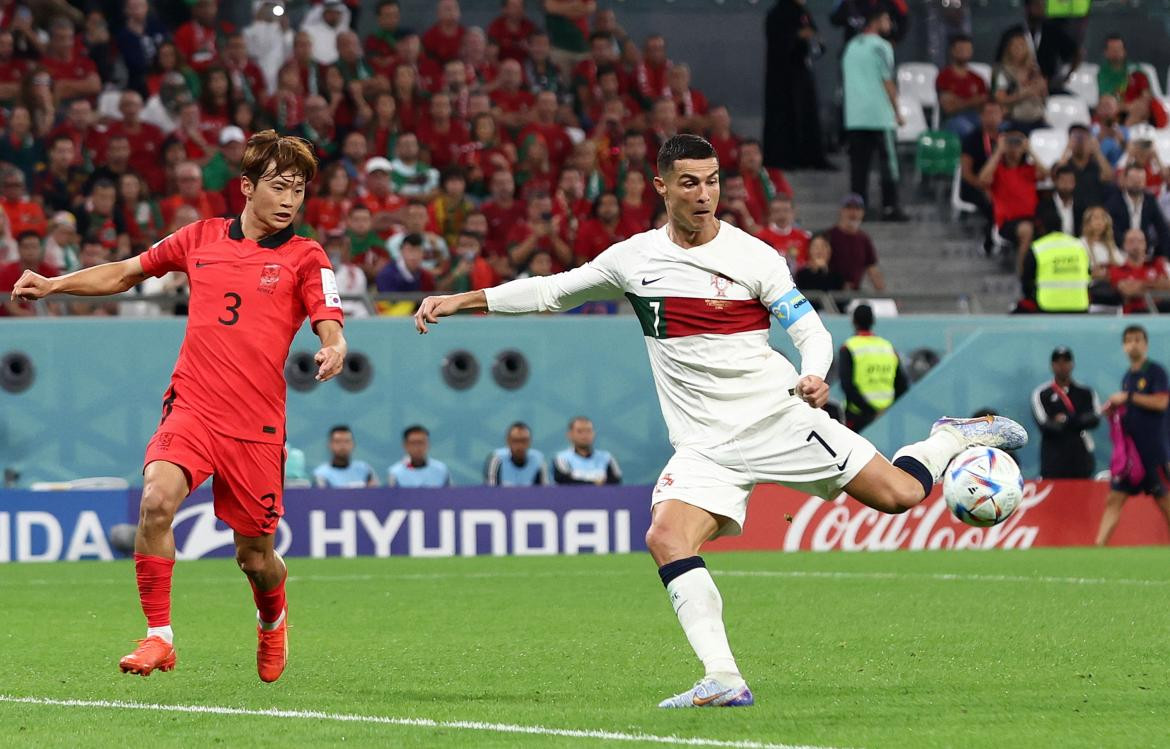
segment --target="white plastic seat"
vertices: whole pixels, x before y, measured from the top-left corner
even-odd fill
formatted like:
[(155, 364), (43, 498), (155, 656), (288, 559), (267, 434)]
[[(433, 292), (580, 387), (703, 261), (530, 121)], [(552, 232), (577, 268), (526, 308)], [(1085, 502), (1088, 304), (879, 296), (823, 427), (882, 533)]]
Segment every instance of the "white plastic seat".
[(979, 62), (971, 62), (967, 65), (972, 71), (981, 77), (990, 90), (992, 73), (992, 67), (990, 64)]
[(1099, 65), (1094, 63), (1082, 62), (1069, 76), (1065, 86), (1072, 94), (1081, 98), (1091, 108), (1096, 106), (1099, 100), (1098, 77)]
[(1068, 143), (1068, 136), (1067, 129), (1054, 128), (1041, 128), (1033, 131), (1029, 138), (1032, 150), (1042, 166), (1049, 170), (1054, 165), (1063, 153)]
[(1053, 95), (1048, 98), (1046, 106), (1046, 119), (1051, 128), (1066, 131), (1070, 125), (1075, 124), (1089, 125), (1091, 121), (1088, 105), (1084, 99), (1077, 96), (1061, 95)]
[(951, 189), (950, 202), (952, 210), (952, 220), (958, 220), (963, 214), (974, 214), (978, 210), (975, 204), (969, 202), (962, 199), (961, 194), (961, 187), (962, 181), (961, 170), (961, 166), (956, 166), (953, 177)]
[(121, 90), (105, 90), (99, 95), (98, 102), (98, 114), (101, 119), (121, 121), (122, 117), (119, 108), (119, 104), (123, 93)]
[(905, 95), (898, 94), (898, 110), (905, 123), (897, 128), (897, 143), (916, 143), (920, 135), (928, 129), (927, 123), (921, 103)]
[(1137, 63), (1138, 67), (1147, 77), (1149, 81), (1152, 93), (1154, 97), (1160, 99), (1164, 97), (1164, 93), (1161, 81), (1154, 66), (1149, 63)]
[(899, 65), (896, 71), (897, 89), (899, 96), (906, 96), (918, 102), (921, 107), (931, 108), (935, 128), (937, 128), (939, 115), (939, 106), (936, 85), (939, 70), (933, 63), (911, 62)]

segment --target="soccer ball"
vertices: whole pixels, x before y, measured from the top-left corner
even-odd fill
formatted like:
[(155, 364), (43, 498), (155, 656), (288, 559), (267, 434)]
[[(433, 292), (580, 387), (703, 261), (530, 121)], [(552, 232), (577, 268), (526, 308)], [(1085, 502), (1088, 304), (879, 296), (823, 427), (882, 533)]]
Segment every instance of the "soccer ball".
[(978, 527), (987, 527), (999, 524), (1012, 515), (1021, 503), (1023, 491), (1023, 479), (1015, 461), (1003, 451), (989, 447), (970, 447), (954, 458), (945, 471), (943, 481), (943, 496), (952, 513), (966, 524)]

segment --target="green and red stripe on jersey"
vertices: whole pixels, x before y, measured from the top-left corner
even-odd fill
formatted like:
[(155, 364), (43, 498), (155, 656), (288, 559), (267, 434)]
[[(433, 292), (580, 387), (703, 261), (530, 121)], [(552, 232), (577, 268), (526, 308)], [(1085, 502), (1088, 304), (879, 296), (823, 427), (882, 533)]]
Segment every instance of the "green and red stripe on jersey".
[(770, 325), (770, 312), (758, 299), (740, 300), (721, 298), (662, 297), (643, 297), (627, 292), (627, 297), (633, 306), (645, 336), (656, 338), (670, 338), (708, 334), (721, 334), (726, 335), (768, 329)]

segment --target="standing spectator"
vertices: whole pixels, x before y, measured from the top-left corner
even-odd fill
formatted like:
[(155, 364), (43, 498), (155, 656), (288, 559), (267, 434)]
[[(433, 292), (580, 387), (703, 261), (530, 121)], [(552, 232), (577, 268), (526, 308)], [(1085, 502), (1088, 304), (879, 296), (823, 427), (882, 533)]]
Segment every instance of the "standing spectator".
[(17, 106), (10, 111), (7, 129), (0, 135), (0, 162), (9, 164), (20, 170), (24, 178), (27, 182), (32, 179), (38, 165), (45, 160), (42, 142), (34, 135), (31, 115), (27, 107)]
[(236, 100), (245, 100), (256, 107), (267, 101), (269, 87), (263, 71), (250, 55), (244, 34), (240, 32), (234, 32), (228, 37), (220, 60), (221, 64), (230, 77), (231, 89), (236, 95)]
[(364, 203), (358, 202), (351, 207), (346, 222), (346, 233), (349, 243), (352, 260), (365, 272), (368, 282), (373, 282), (381, 268), (390, 258), (383, 239), (373, 229), (373, 218), (369, 206)]
[(1111, 194), (1105, 205), (1112, 219), (1115, 239), (1118, 244), (1123, 244), (1126, 233), (1132, 228), (1139, 228), (1145, 236), (1147, 245), (1153, 248), (1154, 254), (1164, 257), (1170, 256), (1170, 230), (1154, 196), (1147, 191), (1147, 170), (1138, 164), (1131, 164), (1125, 168), (1122, 176), (1121, 191)]
[(609, 484), (620, 484), (622, 477), (620, 468), (615, 458), (607, 451), (595, 448), (595, 429), (591, 420), (583, 416), (579, 416), (572, 419), (569, 424), (567, 434), (571, 446), (555, 454), (554, 460), (554, 479), (557, 484), (593, 484), (599, 486)]
[(336, 425), (330, 431), (329, 444), (330, 460), (317, 466), (313, 472), (314, 482), (318, 488), (363, 488), (378, 485), (377, 477), (370, 465), (364, 461), (353, 459), (355, 441), (351, 429), (345, 425)]
[[(820, 119), (817, 83), (810, 63), (824, 52), (812, 14), (808, 9), (806, 0), (778, 0), (766, 18), (767, 59), (765, 76), (764, 131), (765, 164), (783, 168), (806, 168), (825, 169), (831, 167), (825, 155)], [(714, 141), (709, 138), (715, 147), (721, 164), (733, 163)]]
[(404, 231), (395, 235), (385, 244), (392, 260), (400, 260), (402, 247), (408, 237), (415, 236), (419, 238), (423, 254), (422, 267), (436, 277), (440, 277), (448, 271), (451, 260), (448, 246), (444, 238), (430, 230), (431, 222), (430, 213), (425, 203), (413, 199), (405, 209), (403, 220)]
[(406, 428), (403, 433), (403, 445), (405, 457), (387, 469), (387, 486), (407, 488), (444, 488), (453, 485), (448, 467), (441, 461), (429, 458), (429, 431), (421, 425), (413, 425)]
[(942, 127), (954, 132), (962, 139), (980, 126), (979, 115), (982, 105), (988, 98), (988, 88), (984, 79), (970, 68), (969, 64), (973, 57), (973, 41), (969, 35), (960, 34), (951, 38), (949, 45), (949, 65), (940, 72), (936, 81), (939, 103), (944, 119)]
[(305, 204), (304, 215), (305, 224), (312, 228), (314, 236), (325, 237), (329, 232), (342, 227), (352, 205), (350, 180), (343, 166), (336, 162), (325, 168), (318, 194), (308, 199)]
[(499, 49), (500, 59), (514, 59), (523, 64), (528, 58), (529, 40), (537, 30), (535, 24), (525, 16), (524, 0), (503, 0), (500, 15), (491, 22), (487, 29), (487, 36)]
[(674, 103), (679, 128), (687, 132), (701, 133), (706, 129), (709, 104), (705, 95), (699, 90), (692, 87), (691, 70), (686, 63), (677, 63), (670, 65), (667, 76), (669, 97)]
[(831, 248), (830, 268), (845, 279), (846, 288), (852, 290), (860, 289), (863, 278), (867, 277), (875, 291), (885, 291), (884, 278), (879, 268), (876, 250), (870, 237), (861, 228), (865, 212), (865, 201), (859, 194), (849, 194), (843, 200), (837, 224), (826, 232)]
[(1028, 40), (1028, 34), (1020, 27), (1007, 30), (1001, 39), (996, 58), (996, 67), (993, 73), (992, 90), (994, 96), (1004, 107), (1012, 127), (1025, 133), (1044, 126), (1045, 110), (1048, 88), (1048, 83), (1037, 64)]
[[(807, 264), (794, 273), (794, 284), (804, 292), (815, 291), (831, 292), (845, 289), (845, 278), (838, 272), (831, 268), (832, 247), (826, 234), (818, 233), (812, 237), (809, 243)], [(819, 310), (822, 305), (816, 298), (811, 300), (814, 308)]]
[(567, 98), (571, 92), (563, 74), (551, 59), (551, 44), (548, 33), (538, 31), (530, 36), (528, 47), (528, 58), (523, 64), (524, 79), (529, 83), (529, 89), (534, 95), (542, 91), (552, 91), (561, 99)]
[(338, 60), (337, 35), (349, 29), (350, 11), (341, 0), (325, 0), (322, 4), (312, 7), (306, 16), (301, 27), (302, 32), (306, 32), (311, 42), (312, 58), (318, 65), (331, 65)]
[(808, 261), (808, 249), (812, 234), (795, 224), (795, 212), (792, 197), (780, 194), (768, 202), (768, 220), (766, 225), (755, 235), (771, 246), (787, 260), (790, 269), (803, 267)]
[[(294, 47), (294, 33), (289, 27), (289, 19), (286, 12), (277, 17), (273, 11), (279, 4), (274, 0), (264, 0), (253, 4), (255, 8), (253, 20), (243, 31), (248, 52), (263, 72), (266, 90), (272, 91), (276, 90), (278, 74), (281, 68), (292, 55)], [(306, 35), (306, 39), (311, 50), (311, 41)]]
[(488, 232), (485, 240), (484, 251), (490, 257), (507, 256), (507, 240), (510, 229), (524, 220), (526, 213), (526, 205), (515, 199), (515, 180), (510, 170), (498, 169), (491, 177), (489, 185), (490, 191), (490, 198), (482, 204), (481, 209), (488, 221)]
[[(208, 190), (221, 193), (227, 203), (231, 203), (232, 194), (228, 191), (229, 185), (238, 188), (239, 184), (238, 180), (244, 152), (246, 140), (245, 131), (234, 125), (228, 125), (221, 130), (218, 137), (219, 148), (203, 168), (203, 185)], [(238, 214), (240, 211), (231, 211)], [(111, 140), (111, 151), (113, 144)]]
[(228, 23), (218, 21), (218, 0), (195, 0), (191, 7), (191, 20), (178, 28), (174, 36), (175, 44), (189, 67), (200, 73), (212, 65), (218, 56), (218, 50), (234, 28)]
[(620, 206), (616, 193), (604, 192), (593, 201), (592, 218), (583, 222), (578, 230), (574, 243), (574, 256), (577, 264), (583, 264), (592, 260), (613, 245), (626, 238), (620, 227)]
[(366, 37), (364, 48), (372, 66), (376, 68), (384, 68), (393, 64), (398, 40), (407, 33), (401, 26), (401, 11), (398, 0), (379, 0), (376, 17), (377, 28)]
[(155, 62), (158, 48), (167, 36), (167, 30), (154, 14), (152, 14), (147, 0), (127, 0), (124, 7), (124, 23), (115, 36), (119, 52), (127, 71), (127, 87), (144, 97), (148, 95), (146, 79)]
[(1048, 90), (1052, 93), (1061, 93), (1064, 87), (1068, 73), (1076, 69), (1081, 60), (1081, 46), (1069, 31), (1067, 19), (1047, 19), (1047, 0), (1026, 0), (1025, 7), (1026, 20), (1025, 31), (1030, 38), (1029, 49), (1035, 56), (1039, 70), (1048, 83)]
[(1123, 299), (1123, 312), (1127, 314), (1151, 312), (1146, 299), (1148, 291), (1170, 289), (1170, 268), (1164, 256), (1149, 257), (1147, 248), (1146, 235), (1139, 229), (1131, 228), (1124, 235), (1123, 244), (1126, 260), (1124, 265), (1111, 267), (1109, 271), (1111, 284)]
[(453, 246), (463, 228), (467, 215), (476, 209), (466, 196), (466, 177), (460, 167), (449, 167), (441, 173), (440, 194), (431, 202), (428, 210), (430, 223), (448, 246)]
[[(715, 150), (720, 165), (738, 164), (739, 158), (738, 154), (741, 138), (732, 131), (730, 115), (726, 106), (718, 105), (711, 109), (709, 120), (711, 124), (706, 137)], [(787, 164), (783, 160), (773, 159), (766, 159), (766, 163), (779, 165), (787, 168)], [(826, 159), (823, 163), (819, 162), (812, 164), (813, 168), (830, 168)], [(770, 141), (766, 141), (765, 145), (769, 149), (773, 148)], [(820, 158), (824, 159), (823, 153)]]
[(1095, 391), (1072, 380), (1074, 361), (1072, 351), (1063, 345), (1054, 349), (1051, 355), (1052, 380), (1037, 387), (1032, 394), (1032, 406), (1035, 419), (1041, 430), (1040, 474), (1043, 479), (1088, 479), (1093, 477), (1095, 468), (1093, 440), (1087, 432), (1098, 427), (1100, 407)]
[(1110, 95), (1118, 98), (1123, 97), (1130, 75), (1138, 67), (1128, 62), (1125, 44), (1121, 35), (1114, 33), (1106, 37), (1103, 47), (1103, 61), (1098, 70), (1097, 80), (1099, 95)]
[(116, 136), (125, 136), (133, 145), (129, 162), (131, 169), (144, 178), (152, 191), (158, 192), (162, 190), (164, 177), (161, 160), (165, 136), (157, 126), (142, 120), (143, 98), (137, 91), (124, 91), (120, 96), (118, 105), (122, 120), (110, 123), (108, 135), (111, 139)]
[(178, 186), (178, 193), (161, 201), (159, 207), (165, 223), (171, 223), (177, 208), (182, 205), (189, 205), (196, 209), (201, 220), (225, 215), (226, 205), (222, 195), (217, 192), (209, 192), (203, 189), (202, 170), (198, 164), (189, 160), (179, 165), (176, 170), (176, 178)]
[(101, 80), (94, 62), (80, 51), (84, 48), (76, 44), (76, 36), (73, 23), (65, 17), (57, 17), (51, 23), (49, 29), (49, 41), (40, 60), (40, 65), (51, 77), (54, 100), (59, 104), (78, 97), (95, 97), (101, 90)]
[(458, 0), (438, 0), (436, 7), (436, 23), (423, 34), (421, 39), (424, 50), (430, 58), (441, 64), (458, 58), (466, 30), (460, 23), (461, 13)]
[(460, 233), (455, 246), (454, 261), (450, 272), (436, 283), (439, 290), (459, 293), (492, 287), (500, 282), (500, 277), (493, 266), (482, 254), (482, 236), (477, 232), (466, 229)]
[(1057, 231), (1042, 236), (1033, 243), (1029, 252), (1020, 259), (1021, 279), (1025, 298), (1030, 304), (1021, 305), (1020, 311), (1029, 310), (1034, 306), (1038, 311), (1048, 313), (1064, 313), (1087, 312), (1090, 302), (1089, 288), (1091, 281), (1089, 255), (1084, 243), (1074, 236)]
[(1104, 204), (1106, 193), (1106, 184), (1113, 181), (1113, 167), (1103, 154), (1100, 145), (1086, 125), (1074, 122), (1068, 129), (1069, 141), (1065, 151), (1057, 165), (1057, 171), (1066, 166), (1072, 170), (1075, 182), (1072, 195), (1075, 202), (1083, 206), (1095, 206)]
[(542, 452), (531, 447), (532, 437), (530, 428), (524, 422), (515, 422), (507, 430), (505, 447), (497, 448), (488, 456), (484, 471), (485, 484), (489, 486), (523, 486), (542, 485), (546, 486), (550, 484), (546, 462)]
[(384, 240), (390, 237), (394, 230), (394, 226), (407, 204), (406, 200), (394, 192), (391, 174), (394, 168), (392, 162), (385, 158), (378, 156), (368, 160), (365, 166), (366, 176), (365, 193), (360, 200), (371, 212), (373, 230)]
[(671, 96), (666, 74), (671, 63), (667, 56), (665, 36), (659, 34), (652, 34), (645, 39), (642, 60), (634, 68), (634, 86), (636, 94), (641, 98), (645, 107), (649, 108), (653, 103)]
[(1038, 204), (1037, 184), (1047, 177), (1047, 171), (1035, 158), (1026, 135), (1016, 128), (1005, 133), (997, 142), (990, 158), (984, 165), (979, 175), (982, 183), (990, 193), (996, 230), (1003, 239), (1016, 244), (1018, 258), (1022, 262), (1035, 235), (1034, 218)]
[(1086, 205), (1078, 202), (1075, 198), (1076, 178), (1076, 170), (1070, 165), (1058, 165), (1053, 172), (1054, 189), (1050, 197), (1041, 200), (1037, 214), (1040, 234), (1058, 232), (1075, 237), (1081, 235), (1081, 224)]
[(399, 257), (388, 262), (378, 274), (376, 280), (376, 289), (382, 293), (432, 291), (436, 289), (435, 276), (423, 266), (423, 238), (420, 234), (406, 234), (399, 248)]
[(471, 139), (466, 126), (453, 116), (451, 97), (445, 93), (436, 93), (430, 100), (428, 116), (419, 123), (416, 129), (417, 138), (427, 149), (429, 154), (428, 163), (436, 169), (443, 170), (455, 164), (461, 152)]
[[(435, 198), (439, 185), (439, 171), (420, 159), (420, 146), (418, 138), (413, 132), (404, 132), (399, 135), (395, 147), (395, 158), (390, 164), (390, 177), (395, 193), (405, 198), (414, 198), (425, 201)], [(370, 164), (377, 160), (371, 159)]]
[[(55, 277), (60, 271), (55, 267), (44, 262), (44, 252), (41, 235), (35, 231), (25, 230), (17, 235), (18, 259), (14, 262), (0, 266), (0, 293), (7, 293), (13, 290), (16, 283), (27, 269), (49, 278)], [(0, 306), (0, 316), (28, 317), (36, 315), (36, 309), (33, 302), (23, 301), (15, 301), (10, 299)]]
[(48, 161), (34, 176), (33, 192), (40, 197), (45, 207), (51, 212), (73, 210), (82, 199), (83, 187), (89, 177), (84, 169), (74, 164), (77, 149), (73, 138), (65, 134), (59, 134), (49, 142)]
[(31, 199), (26, 190), (26, 182), (22, 172), (12, 167), (0, 168), (0, 204), (7, 216), (7, 222), (13, 236), (18, 237), (26, 231), (34, 232), (38, 236), (44, 236), (48, 228), (46, 216), (40, 203)]
[(1121, 390), (1110, 396), (1105, 405), (1105, 414), (1118, 419), (1123, 440), (1136, 454), (1138, 466), (1127, 466), (1124, 475), (1114, 475), (1096, 540), (1097, 546), (1105, 546), (1119, 521), (1122, 507), (1128, 497), (1143, 493), (1151, 495), (1170, 526), (1170, 500), (1167, 475), (1166, 415), (1170, 400), (1170, 382), (1164, 367), (1148, 359), (1148, 334), (1142, 326), (1130, 325), (1123, 332), (1123, 348), (1129, 361), (1129, 367), (1122, 379)]
[(849, 145), (851, 176), (851, 190), (867, 203), (870, 162), (877, 155), (881, 177), (883, 210), (882, 219), (890, 221), (908, 221), (908, 217), (899, 206), (897, 185), (899, 174), (895, 144), (895, 128), (903, 122), (897, 110), (897, 92), (894, 80), (894, 59), (892, 46), (884, 37), (891, 32), (890, 14), (882, 8), (871, 13), (862, 32), (851, 40), (845, 50), (842, 62), (844, 81), (845, 124)]
[(536, 95), (532, 113), (532, 121), (521, 131), (518, 143), (523, 147), (528, 138), (536, 136), (542, 138), (548, 151), (548, 157), (552, 170), (557, 174), (562, 169), (572, 150), (573, 144), (564, 126), (557, 122), (558, 110), (557, 96), (552, 91), (541, 91)]
[(572, 267), (574, 261), (572, 248), (563, 235), (563, 217), (553, 215), (551, 197), (546, 193), (538, 193), (529, 198), (525, 220), (516, 224), (508, 231), (507, 238), (508, 255), (512, 266), (518, 270), (525, 270), (533, 256), (540, 252), (547, 252), (553, 260), (554, 273)]
[(764, 166), (762, 148), (760, 142), (754, 139), (745, 139), (740, 143), (738, 165), (740, 173), (743, 177), (747, 195), (747, 206), (755, 223), (760, 224), (765, 222), (770, 201), (779, 196), (793, 197), (793, 190), (782, 172), (778, 168)]
[(585, 57), (588, 48), (589, 18), (596, 10), (596, 0), (542, 0), (545, 13), (545, 28), (548, 32), (552, 47), (551, 60), (566, 74)]
[(886, 410), (907, 391), (909, 383), (893, 345), (887, 340), (872, 333), (875, 320), (872, 308), (866, 304), (858, 304), (851, 315), (855, 334), (846, 340), (840, 350), (838, 359), (841, 385), (846, 397), (846, 425), (859, 433)]

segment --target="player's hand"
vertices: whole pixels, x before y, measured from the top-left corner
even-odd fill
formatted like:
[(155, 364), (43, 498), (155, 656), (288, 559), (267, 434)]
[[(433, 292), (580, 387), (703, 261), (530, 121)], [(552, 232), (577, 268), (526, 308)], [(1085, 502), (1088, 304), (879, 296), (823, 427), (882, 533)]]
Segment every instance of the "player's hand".
[(438, 324), (439, 318), (452, 315), (460, 310), (457, 295), (448, 295), (444, 296), (432, 296), (424, 299), (414, 317), (416, 328), (420, 334), (426, 334), (428, 330), (427, 323)]
[(796, 395), (813, 407), (818, 409), (824, 406), (828, 399), (829, 387), (823, 379), (814, 375), (807, 375), (799, 380), (796, 389)]
[(315, 356), (315, 361), (320, 367), (315, 379), (319, 382), (326, 382), (339, 374), (343, 366), (346, 352), (343, 346), (334, 345), (321, 348)]
[(41, 275), (26, 269), (15, 285), (11, 293), (13, 300), (20, 301), (31, 301), (43, 298), (51, 293), (51, 284), (50, 280)]

